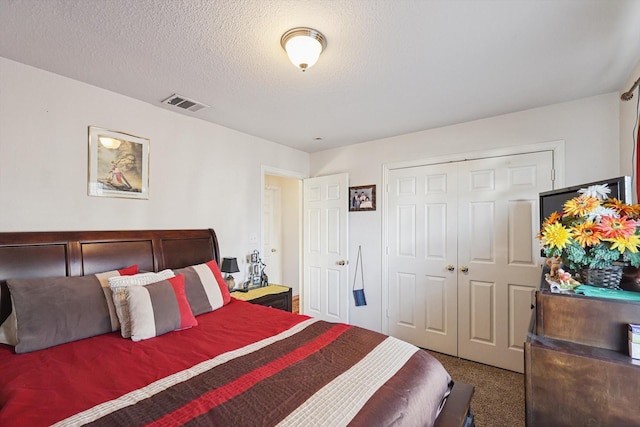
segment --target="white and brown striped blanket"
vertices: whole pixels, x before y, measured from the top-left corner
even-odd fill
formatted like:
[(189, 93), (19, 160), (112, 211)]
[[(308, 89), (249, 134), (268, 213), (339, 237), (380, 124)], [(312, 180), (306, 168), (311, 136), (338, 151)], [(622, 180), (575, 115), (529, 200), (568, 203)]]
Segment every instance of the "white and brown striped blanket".
[[(116, 425), (177, 425), (210, 426), (221, 420), (233, 419), (235, 425), (325, 426), (370, 425), (372, 421), (381, 422), (385, 419), (409, 425), (417, 425), (416, 421), (427, 422), (435, 413), (427, 410), (426, 401), (422, 402), (425, 415), (404, 405), (394, 404), (393, 415), (389, 418), (390, 402), (383, 386), (395, 375), (405, 375), (403, 368), (411, 360), (405, 371), (416, 371), (425, 361), (424, 354), (418, 348), (399, 340), (340, 324), (335, 324), (309, 319), (278, 335), (217, 357), (63, 421), (58, 426), (84, 424), (111, 426)], [(448, 382), (446, 374), (442, 373), (441, 384), (433, 402), (436, 409), (441, 401)], [(414, 417), (421, 415), (426, 418), (421, 420)], [(386, 409), (380, 414), (380, 405)]]
[[(397, 339), (349, 325), (306, 319), (275, 334), (204, 360), (60, 420), (55, 426), (95, 425), (100, 426), (271, 426), (422, 425), (432, 425), (449, 389), (450, 377), (439, 362), (423, 350)], [(161, 364), (163, 357), (156, 356), (146, 360), (157, 360)]]

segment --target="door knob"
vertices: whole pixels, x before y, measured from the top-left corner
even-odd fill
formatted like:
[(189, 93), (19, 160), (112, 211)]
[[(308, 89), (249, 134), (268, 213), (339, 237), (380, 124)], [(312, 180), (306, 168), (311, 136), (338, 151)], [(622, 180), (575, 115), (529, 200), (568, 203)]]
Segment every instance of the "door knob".
[(463, 265), (460, 269), (461, 272), (466, 273), (467, 273), (469, 269), (468, 268), (467, 266)]
[(346, 264), (346, 261), (344, 260), (340, 260), (339, 262), (338, 260), (336, 264), (342, 266)]
[(273, 253), (277, 252), (278, 251), (274, 248), (272, 248), (271, 251)]
[(451, 264), (450, 264), (446, 266), (446, 269), (449, 271), (454, 271), (455, 269), (455, 267)]

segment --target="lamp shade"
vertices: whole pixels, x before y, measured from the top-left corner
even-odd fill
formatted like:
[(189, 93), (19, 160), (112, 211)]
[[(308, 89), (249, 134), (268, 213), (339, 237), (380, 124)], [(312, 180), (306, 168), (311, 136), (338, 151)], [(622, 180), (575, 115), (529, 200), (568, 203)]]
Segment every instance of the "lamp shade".
[(281, 45), (287, 53), (289, 58), (292, 63), (303, 71), (311, 67), (317, 62), (320, 55), (326, 47), (326, 39), (319, 31), (310, 28), (301, 27), (288, 30), (281, 38)]
[(222, 272), (227, 273), (235, 273), (240, 271), (238, 267), (237, 260), (236, 258), (223, 258), (221, 269)]

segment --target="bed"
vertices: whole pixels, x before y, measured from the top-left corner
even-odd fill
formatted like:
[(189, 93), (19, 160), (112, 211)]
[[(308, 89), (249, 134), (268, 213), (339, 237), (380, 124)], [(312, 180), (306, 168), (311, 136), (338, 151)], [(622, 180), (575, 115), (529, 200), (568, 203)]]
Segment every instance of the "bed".
[[(192, 230), (88, 231), (56, 232), (0, 232), (0, 335), (4, 343), (0, 345), (0, 425), (25, 426), (54, 425), (194, 425), (268, 426), (273, 425), (404, 425), (473, 426), (470, 404), (473, 387), (452, 381), (440, 363), (425, 351), (396, 339), (350, 325), (328, 323), (305, 316), (239, 301), (229, 296), (217, 266), (220, 258), (217, 237), (212, 229)], [(148, 277), (168, 273), (157, 282)], [(122, 308), (116, 295), (125, 295)], [(131, 338), (123, 338), (126, 329)]]

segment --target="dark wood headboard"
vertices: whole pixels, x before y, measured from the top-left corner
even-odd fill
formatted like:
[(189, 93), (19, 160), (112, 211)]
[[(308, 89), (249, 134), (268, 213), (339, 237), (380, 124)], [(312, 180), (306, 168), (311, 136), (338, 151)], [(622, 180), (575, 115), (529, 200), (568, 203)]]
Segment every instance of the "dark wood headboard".
[(219, 264), (220, 258), (217, 238), (213, 229), (194, 229), (192, 230), (142, 230), (118, 231), (7, 232), (0, 233), (0, 323), (10, 314), (11, 308), (6, 280), (10, 278), (80, 276), (117, 269), (137, 264), (141, 271), (158, 271), (169, 268), (175, 269), (205, 262), (215, 259)]

